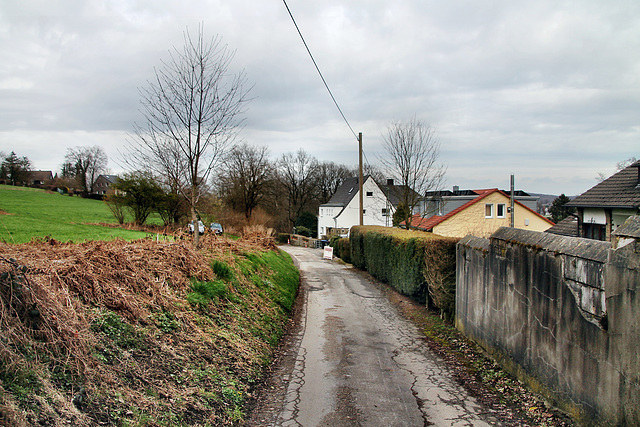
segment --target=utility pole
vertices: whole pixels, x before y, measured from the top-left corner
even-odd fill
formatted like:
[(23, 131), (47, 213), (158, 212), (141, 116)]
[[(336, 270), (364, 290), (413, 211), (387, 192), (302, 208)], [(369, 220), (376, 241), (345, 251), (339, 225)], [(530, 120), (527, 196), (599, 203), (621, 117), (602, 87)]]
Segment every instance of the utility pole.
[(514, 229), (515, 221), (515, 212), (514, 207), (515, 209), (514, 195), (515, 179), (513, 174), (511, 174), (510, 179), (510, 227)]
[(363, 162), (362, 157), (363, 159), (362, 150), (362, 132), (360, 132), (358, 136), (359, 146), (359, 225), (364, 225), (364, 220), (363, 199)]

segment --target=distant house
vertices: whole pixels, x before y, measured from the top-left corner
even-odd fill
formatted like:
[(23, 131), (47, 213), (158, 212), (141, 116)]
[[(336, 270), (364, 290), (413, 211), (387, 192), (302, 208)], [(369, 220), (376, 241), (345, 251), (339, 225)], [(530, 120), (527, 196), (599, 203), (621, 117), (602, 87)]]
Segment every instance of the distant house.
[[(461, 197), (451, 197), (446, 201), (446, 192), (439, 201), (431, 195), (427, 204), (426, 208), (440, 213), (425, 217), (416, 214), (412, 217), (408, 228), (429, 231), (442, 236), (461, 238), (469, 234), (480, 237), (487, 237), (502, 226), (510, 226), (511, 217), (510, 208), (510, 198), (505, 192), (498, 189), (486, 189), (482, 190), (456, 190)], [(535, 200), (529, 200), (530, 196), (524, 192), (520, 192), (521, 201), (514, 197), (514, 227), (536, 231), (544, 231), (555, 224), (535, 211)], [(531, 204), (534, 208), (527, 206), (524, 202)]]
[(627, 220), (630, 216), (637, 215), (640, 211), (640, 160), (636, 162), (608, 178), (566, 204), (566, 206), (577, 208), (577, 220), (578, 236), (598, 240), (613, 241), (613, 232)]
[[(429, 216), (434, 215), (442, 216), (447, 214), (466, 204), (471, 201), (476, 199), (478, 195), (487, 190), (460, 190), (458, 186), (454, 186), (453, 191), (449, 190), (431, 191), (425, 194), (423, 211)], [(514, 193), (514, 199), (532, 210), (537, 211), (537, 205), (540, 197), (530, 195), (522, 190), (516, 190)], [(502, 190), (503, 193), (510, 194), (509, 191)]]
[(114, 190), (110, 187), (118, 181), (118, 175), (99, 175), (95, 182), (93, 186), (93, 194), (104, 195), (111, 194)]
[(29, 171), (29, 177), (28, 186), (42, 186), (48, 184), (53, 180), (53, 176), (52, 171)]
[[(326, 238), (334, 234), (344, 235), (348, 234), (351, 227), (359, 224), (359, 177), (353, 177), (345, 180), (328, 202), (319, 207), (317, 238)], [(387, 185), (379, 186), (371, 176), (365, 176), (363, 186), (363, 219), (364, 225), (371, 225), (392, 226), (392, 216), (396, 208), (402, 188), (394, 185), (392, 180), (387, 181)]]

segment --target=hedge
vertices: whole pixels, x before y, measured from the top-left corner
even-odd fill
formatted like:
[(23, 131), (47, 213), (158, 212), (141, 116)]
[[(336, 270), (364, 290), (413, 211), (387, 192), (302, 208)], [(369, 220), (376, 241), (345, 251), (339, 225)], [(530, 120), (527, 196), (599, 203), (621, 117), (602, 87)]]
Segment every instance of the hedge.
[(343, 238), (339, 236), (332, 236), (328, 244), (333, 248), (333, 252), (334, 256), (340, 258), (347, 263), (351, 263), (351, 257), (350, 240), (347, 238)]
[(377, 279), (390, 284), (397, 291), (439, 309), (443, 317), (451, 319), (455, 310), (455, 248), (459, 239), (442, 237), (429, 233), (374, 226), (358, 226), (351, 229), (350, 238), (351, 262), (355, 267), (365, 270)]

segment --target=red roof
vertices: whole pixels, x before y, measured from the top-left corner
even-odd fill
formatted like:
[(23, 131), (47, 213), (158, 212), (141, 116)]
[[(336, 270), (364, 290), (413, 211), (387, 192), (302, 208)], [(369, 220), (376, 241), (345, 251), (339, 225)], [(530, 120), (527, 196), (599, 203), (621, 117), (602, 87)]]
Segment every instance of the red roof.
[[(471, 190), (479, 195), (478, 196), (448, 213), (442, 216), (435, 215), (425, 219), (418, 214), (413, 216), (410, 225), (411, 228), (415, 228), (422, 229), (426, 231), (430, 231), (437, 225), (483, 199), (489, 195), (497, 192), (509, 198), (505, 193), (496, 188), (492, 189)], [(515, 203), (553, 225), (555, 224), (545, 217), (532, 210), (523, 204), (516, 200)], [(405, 220), (400, 225), (406, 225)]]

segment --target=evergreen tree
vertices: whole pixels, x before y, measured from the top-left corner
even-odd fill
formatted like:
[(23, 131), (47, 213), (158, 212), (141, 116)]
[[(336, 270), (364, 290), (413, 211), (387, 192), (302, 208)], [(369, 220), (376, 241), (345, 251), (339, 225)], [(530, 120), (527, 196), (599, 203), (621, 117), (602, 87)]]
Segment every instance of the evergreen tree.
[(29, 178), (29, 173), (31, 169), (31, 161), (26, 157), (19, 157), (13, 152), (3, 160), (0, 166), (0, 179), (4, 180), (7, 184), (14, 185), (19, 185), (27, 182)]
[(397, 227), (399, 226), (401, 222), (406, 221), (409, 219), (410, 213), (409, 207), (405, 204), (401, 202), (402, 203), (399, 203), (397, 208), (393, 215), (392, 220), (393, 226)]
[(552, 217), (553, 222), (557, 223), (576, 212), (576, 209), (573, 207), (567, 207), (566, 205), (571, 199), (564, 194), (560, 194), (552, 203), (550, 210)]

